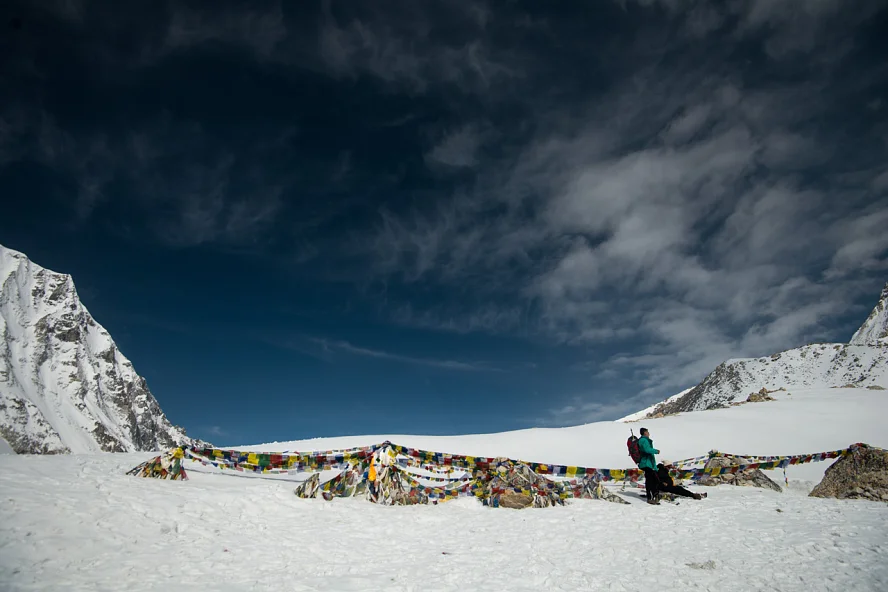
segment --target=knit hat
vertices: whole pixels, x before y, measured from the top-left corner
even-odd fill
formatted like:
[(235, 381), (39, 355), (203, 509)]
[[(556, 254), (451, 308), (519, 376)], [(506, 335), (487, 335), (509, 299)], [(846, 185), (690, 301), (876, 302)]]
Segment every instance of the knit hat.
[(672, 465), (671, 461), (665, 459), (661, 459), (658, 464), (662, 464), (663, 466), (668, 467)]

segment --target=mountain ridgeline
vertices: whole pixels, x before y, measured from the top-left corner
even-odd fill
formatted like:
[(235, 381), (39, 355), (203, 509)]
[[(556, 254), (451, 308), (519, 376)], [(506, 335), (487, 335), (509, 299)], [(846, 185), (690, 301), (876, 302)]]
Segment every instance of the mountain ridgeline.
[(797, 387), (832, 387), (837, 388), (849, 386), (882, 389), (888, 387), (888, 284), (886, 284), (873, 311), (848, 343), (811, 344), (777, 353), (767, 357), (729, 360), (721, 364), (698, 385), (651, 408), (646, 413), (641, 412), (625, 417), (621, 421), (632, 421), (681, 413), (726, 407), (746, 399), (748, 395), (758, 392), (762, 389), (773, 390)]
[[(183, 429), (171, 424), (133, 365), (120, 351), (106, 330), (93, 319), (78, 297), (71, 277), (39, 267), (22, 254), (0, 246), (0, 436), (17, 454), (41, 454), (152, 451), (192, 442), (206, 444), (188, 437)], [(626, 421), (729, 406), (760, 390), (799, 387), (867, 387), (877, 389), (888, 387), (888, 283), (876, 307), (848, 344), (812, 344), (760, 358), (730, 360), (720, 365), (698, 385), (644, 411), (622, 418)]]
[(876, 305), (871, 313), (864, 323), (855, 333), (850, 340), (850, 344), (855, 345), (888, 345), (888, 284), (887, 282), (881, 293), (879, 301)]
[(31, 262), (25, 255), (0, 246), (0, 434), (17, 454), (41, 454), (150, 451), (190, 442), (183, 429), (172, 425), (149, 390), (145, 380), (136, 373), (131, 362), (121, 353), (107, 331), (96, 322), (80, 301), (71, 276), (50, 271)]

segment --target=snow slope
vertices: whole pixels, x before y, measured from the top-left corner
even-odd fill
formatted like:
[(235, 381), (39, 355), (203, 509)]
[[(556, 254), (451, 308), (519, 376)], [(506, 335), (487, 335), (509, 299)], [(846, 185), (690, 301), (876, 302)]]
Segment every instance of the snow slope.
[(748, 395), (763, 388), (770, 390), (781, 389), (851, 386), (865, 386), (875, 388), (888, 388), (888, 284), (886, 284), (874, 309), (862, 326), (856, 331), (849, 344), (812, 344), (759, 358), (729, 360), (721, 364), (699, 384), (650, 407), (616, 421), (636, 421), (657, 415), (707, 410), (726, 406), (731, 403), (745, 400)]
[[(864, 389), (842, 389), (818, 388), (774, 393), (775, 401), (748, 404), (741, 406), (646, 420), (644, 426), (650, 430), (655, 447), (661, 450), (663, 457), (673, 461), (702, 455), (712, 449), (730, 453), (756, 455), (790, 455), (840, 449), (858, 441), (888, 448), (888, 436), (884, 426), (888, 411), (888, 391)], [(430, 436), (389, 434), (312, 439), (230, 447), (241, 450), (261, 451), (328, 450), (355, 447), (389, 440), (397, 444), (428, 450), (478, 456), (502, 456), (534, 462), (604, 468), (624, 468), (632, 466), (625, 444), (630, 426), (619, 422), (606, 421), (565, 428), (539, 428), (491, 434), (459, 436)], [(789, 478), (818, 482), (828, 463), (790, 467)]]
[[(202, 473), (200, 464), (188, 464), (190, 481), (175, 482), (127, 477), (124, 472), (150, 456), (143, 454), (40, 456), (0, 456), (0, 581), (4, 590), (129, 590), (133, 591), (350, 590), (516, 590), (673, 590), (882, 591), (888, 589), (888, 505), (869, 501), (807, 498), (808, 484), (794, 483), (785, 493), (730, 486), (707, 488), (709, 499), (654, 506), (574, 500), (565, 507), (518, 511), (485, 508), (473, 499), (461, 499), (436, 506), (384, 507), (360, 499), (304, 500), (293, 495), (293, 482)], [(646, 421), (656, 444), (671, 460), (701, 454), (712, 448), (748, 454), (776, 454), (823, 451), (860, 441), (887, 446), (883, 420), (888, 414), (888, 392), (863, 389), (817, 389), (777, 394), (779, 400)], [(434, 450), (515, 457), (567, 464), (626, 466), (625, 438), (629, 427), (612, 421), (567, 428), (452, 437), (408, 436), (367, 436), (311, 440), (256, 446), (264, 450), (340, 448), (386, 440)], [(828, 463), (789, 468), (791, 478), (808, 479)]]
[(878, 302), (869, 317), (854, 334), (850, 343), (815, 343), (759, 358), (729, 360), (721, 364), (699, 384), (652, 406), (622, 418), (616, 421), (636, 421), (657, 415), (714, 409), (745, 400), (747, 396), (764, 388), (769, 390), (782, 389), (851, 386), (863, 386), (888, 388), (888, 284), (884, 286)]
[(720, 365), (698, 385), (682, 396), (654, 406), (654, 412), (666, 414), (707, 410), (724, 406), (732, 402), (745, 400), (748, 395), (763, 388), (770, 390), (785, 388), (791, 391), (800, 388), (837, 387), (850, 385), (863, 387), (888, 388), (888, 345), (862, 346), (843, 344), (813, 344), (777, 353), (769, 357), (729, 360)]
[(106, 330), (95, 321), (80, 301), (70, 276), (49, 271), (31, 262), (25, 255), (0, 246), (0, 434), (17, 453), (47, 453), (154, 450), (168, 447), (187, 440), (184, 431), (170, 424), (143, 379), (135, 371), (131, 363), (118, 349)]
[(657, 407), (661, 405), (671, 403), (678, 400), (692, 390), (693, 386), (680, 392), (672, 396), (661, 402), (659, 402), (647, 408), (621, 418), (615, 421), (622, 422), (631, 422), (643, 419), (650, 415), (654, 414)]
[(0, 436), (0, 454), (15, 454), (15, 452), (5, 439)]
[(881, 293), (879, 301), (868, 318), (864, 323), (852, 337), (850, 343), (856, 345), (865, 345), (888, 344), (888, 284), (887, 282)]

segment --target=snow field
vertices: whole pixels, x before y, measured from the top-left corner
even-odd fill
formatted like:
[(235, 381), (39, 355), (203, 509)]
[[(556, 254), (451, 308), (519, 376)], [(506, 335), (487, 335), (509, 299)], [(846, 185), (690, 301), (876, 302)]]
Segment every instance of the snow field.
[[(633, 466), (625, 444), (632, 428), (638, 436), (640, 427), (647, 427), (651, 432), (655, 447), (662, 452), (657, 458), (674, 461), (703, 455), (712, 449), (734, 454), (775, 455), (805, 454), (841, 449), (857, 442), (888, 448), (884, 417), (888, 417), (888, 390), (818, 388), (772, 393), (777, 400), (708, 411), (689, 413), (635, 423), (601, 422), (566, 428), (545, 429), (540, 428), (493, 434), (453, 436), (377, 435), (314, 439), (230, 447), (239, 450), (264, 451), (301, 451), (341, 449), (379, 443), (389, 439), (392, 443), (433, 451), (484, 456), (504, 456), (525, 461), (600, 468), (628, 468)], [(831, 461), (788, 467), (788, 479), (809, 482), (811, 487), (818, 482)], [(783, 485), (783, 471), (771, 471), (768, 476)]]
[[(789, 467), (790, 487), (782, 493), (742, 487), (695, 488), (709, 493), (709, 499), (651, 506), (635, 498), (630, 506), (590, 500), (572, 500), (564, 507), (518, 511), (485, 508), (469, 497), (434, 506), (384, 507), (360, 499), (304, 500), (294, 496), (295, 482), (214, 474), (197, 463), (186, 462), (190, 481), (176, 482), (128, 477), (125, 472), (153, 455), (137, 453), (35, 457), (0, 454), (0, 590), (296, 590), (647, 590), (888, 590), (888, 503), (806, 497), (830, 462)], [(645, 421), (664, 457), (673, 460), (705, 454), (711, 448), (742, 454), (799, 454), (844, 448), (857, 440), (884, 447), (884, 417), (888, 416), (888, 392), (863, 389), (812, 389), (777, 395), (779, 400)], [(253, 450), (323, 450), (390, 441), (429, 450), (611, 468), (627, 468), (627, 423), (604, 422), (577, 427), (449, 437), (407, 436), (362, 436), (260, 445)], [(782, 471), (771, 476), (782, 485)]]
[(2, 590), (208, 590), (229, 591), (252, 590), (604, 590), (888, 590), (888, 505), (873, 502), (815, 499), (793, 490), (782, 493), (726, 486), (707, 488), (709, 499), (656, 506), (577, 500), (562, 508), (516, 511), (485, 508), (471, 498), (434, 506), (380, 507), (360, 499), (304, 500), (295, 497), (292, 483), (192, 473), (189, 482), (175, 482), (127, 477), (124, 472), (148, 457), (147, 453), (90, 456), (0, 457), (0, 579)]

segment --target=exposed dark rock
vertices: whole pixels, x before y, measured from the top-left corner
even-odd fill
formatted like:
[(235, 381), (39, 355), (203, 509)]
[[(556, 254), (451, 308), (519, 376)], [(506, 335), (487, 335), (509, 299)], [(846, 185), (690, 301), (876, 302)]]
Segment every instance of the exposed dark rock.
[(753, 402), (774, 401), (775, 399), (770, 396), (770, 391), (763, 387), (760, 391), (756, 393), (752, 393), (747, 397), (746, 402)]
[(126, 448), (122, 445), (118, 439), (109, 434), (107, 430), (103, 424), (97, 423), (92, 433), (101, 446), (103, 451), (108, 452), (126, 452)]
[(514, 509), (524, 509), (533, 506), (534, 502), (534, 497), (530, 494), (511, 492), (507, 492), (499, 495), (499, 507)]
[(821, 482), (808, 494), (813, 497), (829, 497), (843, 499), (861, 498), (876, 501), (888, 500), (888, 451), (861, 445), (846, 456), (839, 458), (827, 469)]
[[(697, 481), (697, 485), (712, 486), (724, 484), (765, 488), (779, 492), (783, 489), (759, 469), (748, 469), (733, 473), (722, 473), (718, 475), (705, 475)], [(709, 459), (704, 466), (705, 468), (718, 467), (731, 467), (752, 463), (749, 459), (738, 457), (723, 457), (717, 456)]]

